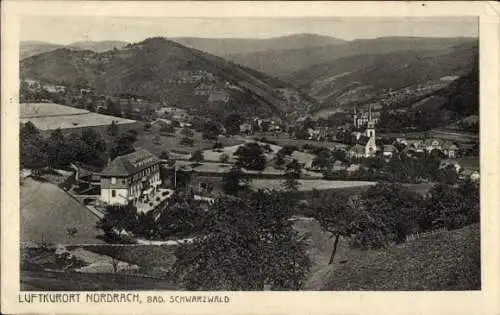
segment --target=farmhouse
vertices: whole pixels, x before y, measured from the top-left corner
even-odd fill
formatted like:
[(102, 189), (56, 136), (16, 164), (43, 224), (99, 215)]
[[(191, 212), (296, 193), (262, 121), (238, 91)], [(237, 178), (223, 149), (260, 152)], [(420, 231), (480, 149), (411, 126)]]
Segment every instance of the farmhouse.
[(154, 155), (146, 150), (142, 149), (133, 153), (115, 158), (101, 173), (101, 201), (110, 205), (125, 205), (130, 202), (135, 203), (148, 199), (158, 190), (158, 186), (161, 184), (160, 171), (160, 160)]

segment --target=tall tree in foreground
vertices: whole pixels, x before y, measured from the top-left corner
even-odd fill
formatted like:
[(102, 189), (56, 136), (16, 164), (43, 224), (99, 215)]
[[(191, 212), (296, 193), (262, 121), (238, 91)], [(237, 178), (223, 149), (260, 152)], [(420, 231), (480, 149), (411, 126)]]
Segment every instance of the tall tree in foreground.
[(304, 285), (304, 277), (310, 265), (309, 260), (305, 252), (305, 245), (293, 229), (290, 220), (290, 206), (286, 197), (278, 193), (261, 192), (254, 193), (249, 199), (243, 199), (232, 197), (225, 197), (217, 200), (208, 213), (208, 221), (200, 236), (196, 237), (192, 243), (185, 243), (178, 249), (176, 261), (174, 265), (174, 274), (188, 290), (263, 290), (267, 284), (274, 290), (298, 290)]
[(313, 211), (311, 212), (321, 225), (324, 231), (329, 232), (334, 239), (333, 248), (329, 260), (329, 264), (333, 263), (335, 255), (337, 251), (339, 241), (341, 237), (350, 237), (355, 231), (355, 221), (357, 211), (362, 211), (354, 199), (346, 200), (346, 196), (341, 196), (334, 193), (330, 193), (328, 194), (324, 194), (317, 198), (316, 198), (310, 203)]

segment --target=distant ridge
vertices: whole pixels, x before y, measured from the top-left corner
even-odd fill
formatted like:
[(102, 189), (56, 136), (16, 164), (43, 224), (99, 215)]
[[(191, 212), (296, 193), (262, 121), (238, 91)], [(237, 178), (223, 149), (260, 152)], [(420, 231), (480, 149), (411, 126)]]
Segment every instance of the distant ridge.
[[(165, 38), (155, 37), (117, 49), (99, 53), (88, 50), (74, 50), (63, 48), (21, 60), (20, 71), (21, 77), (51, 83), (88, 86), (94, 89), (97, 93), (107, 95), (118, 95), (127, 94), (189, 109), (226, 115), (231, 112), (248, 113), (265, 116), (272, 115), (281, 115), (296, 111), (305, 111), (316, 102), (307, 95), (302, 93), (289, 84), (283, 81), (233, 63), (222, 58), (195, 49), (189, 48)], [(205, 73), (209, 73), (212, 78), (203, 84), (210, 87), (207, 95), (195, 92)], [(291, 93), (300, 99), (295, 103), (285, 102), (281, 93)]]

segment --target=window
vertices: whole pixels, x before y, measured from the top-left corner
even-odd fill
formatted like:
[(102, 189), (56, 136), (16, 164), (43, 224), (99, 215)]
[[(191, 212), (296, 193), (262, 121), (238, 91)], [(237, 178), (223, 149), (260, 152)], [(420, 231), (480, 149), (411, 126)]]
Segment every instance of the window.
[(116, 179), (117, 178), (113, 177), (111, 179), (111, 184), (116, 184)]
[(116, 197), (116, 190), (112, 190), (112, 197)]

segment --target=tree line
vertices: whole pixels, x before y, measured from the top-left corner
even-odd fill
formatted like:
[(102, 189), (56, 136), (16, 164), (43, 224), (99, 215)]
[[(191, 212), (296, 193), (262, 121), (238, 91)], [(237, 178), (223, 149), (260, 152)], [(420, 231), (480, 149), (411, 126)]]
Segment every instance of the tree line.
[(53, 169), (65, 169), (69, 167), (71, 163), (78, 162), (99, 168), (104, 167), (109, 159), (113, 159), (117, 156), (131, 153), (135, 151), (133, 144), (137, 139), (137, 132), (131, 129), (120, 133), (118, 125), (113, 122), (108, 128), (108, 134), (113, 138), (108, 145), (101, 134), (90, 128), (86, 128), (80, 133), (75, 133), (65, 134), (61, 129), (57, 129), (51, 132), (48, 136), (43, 134), (33, 123), (28, 122), (20, 125), (20, 161), (21, 167), (32, 169), (35, 174), (39, 174), (41, 170), (46, 168)]

